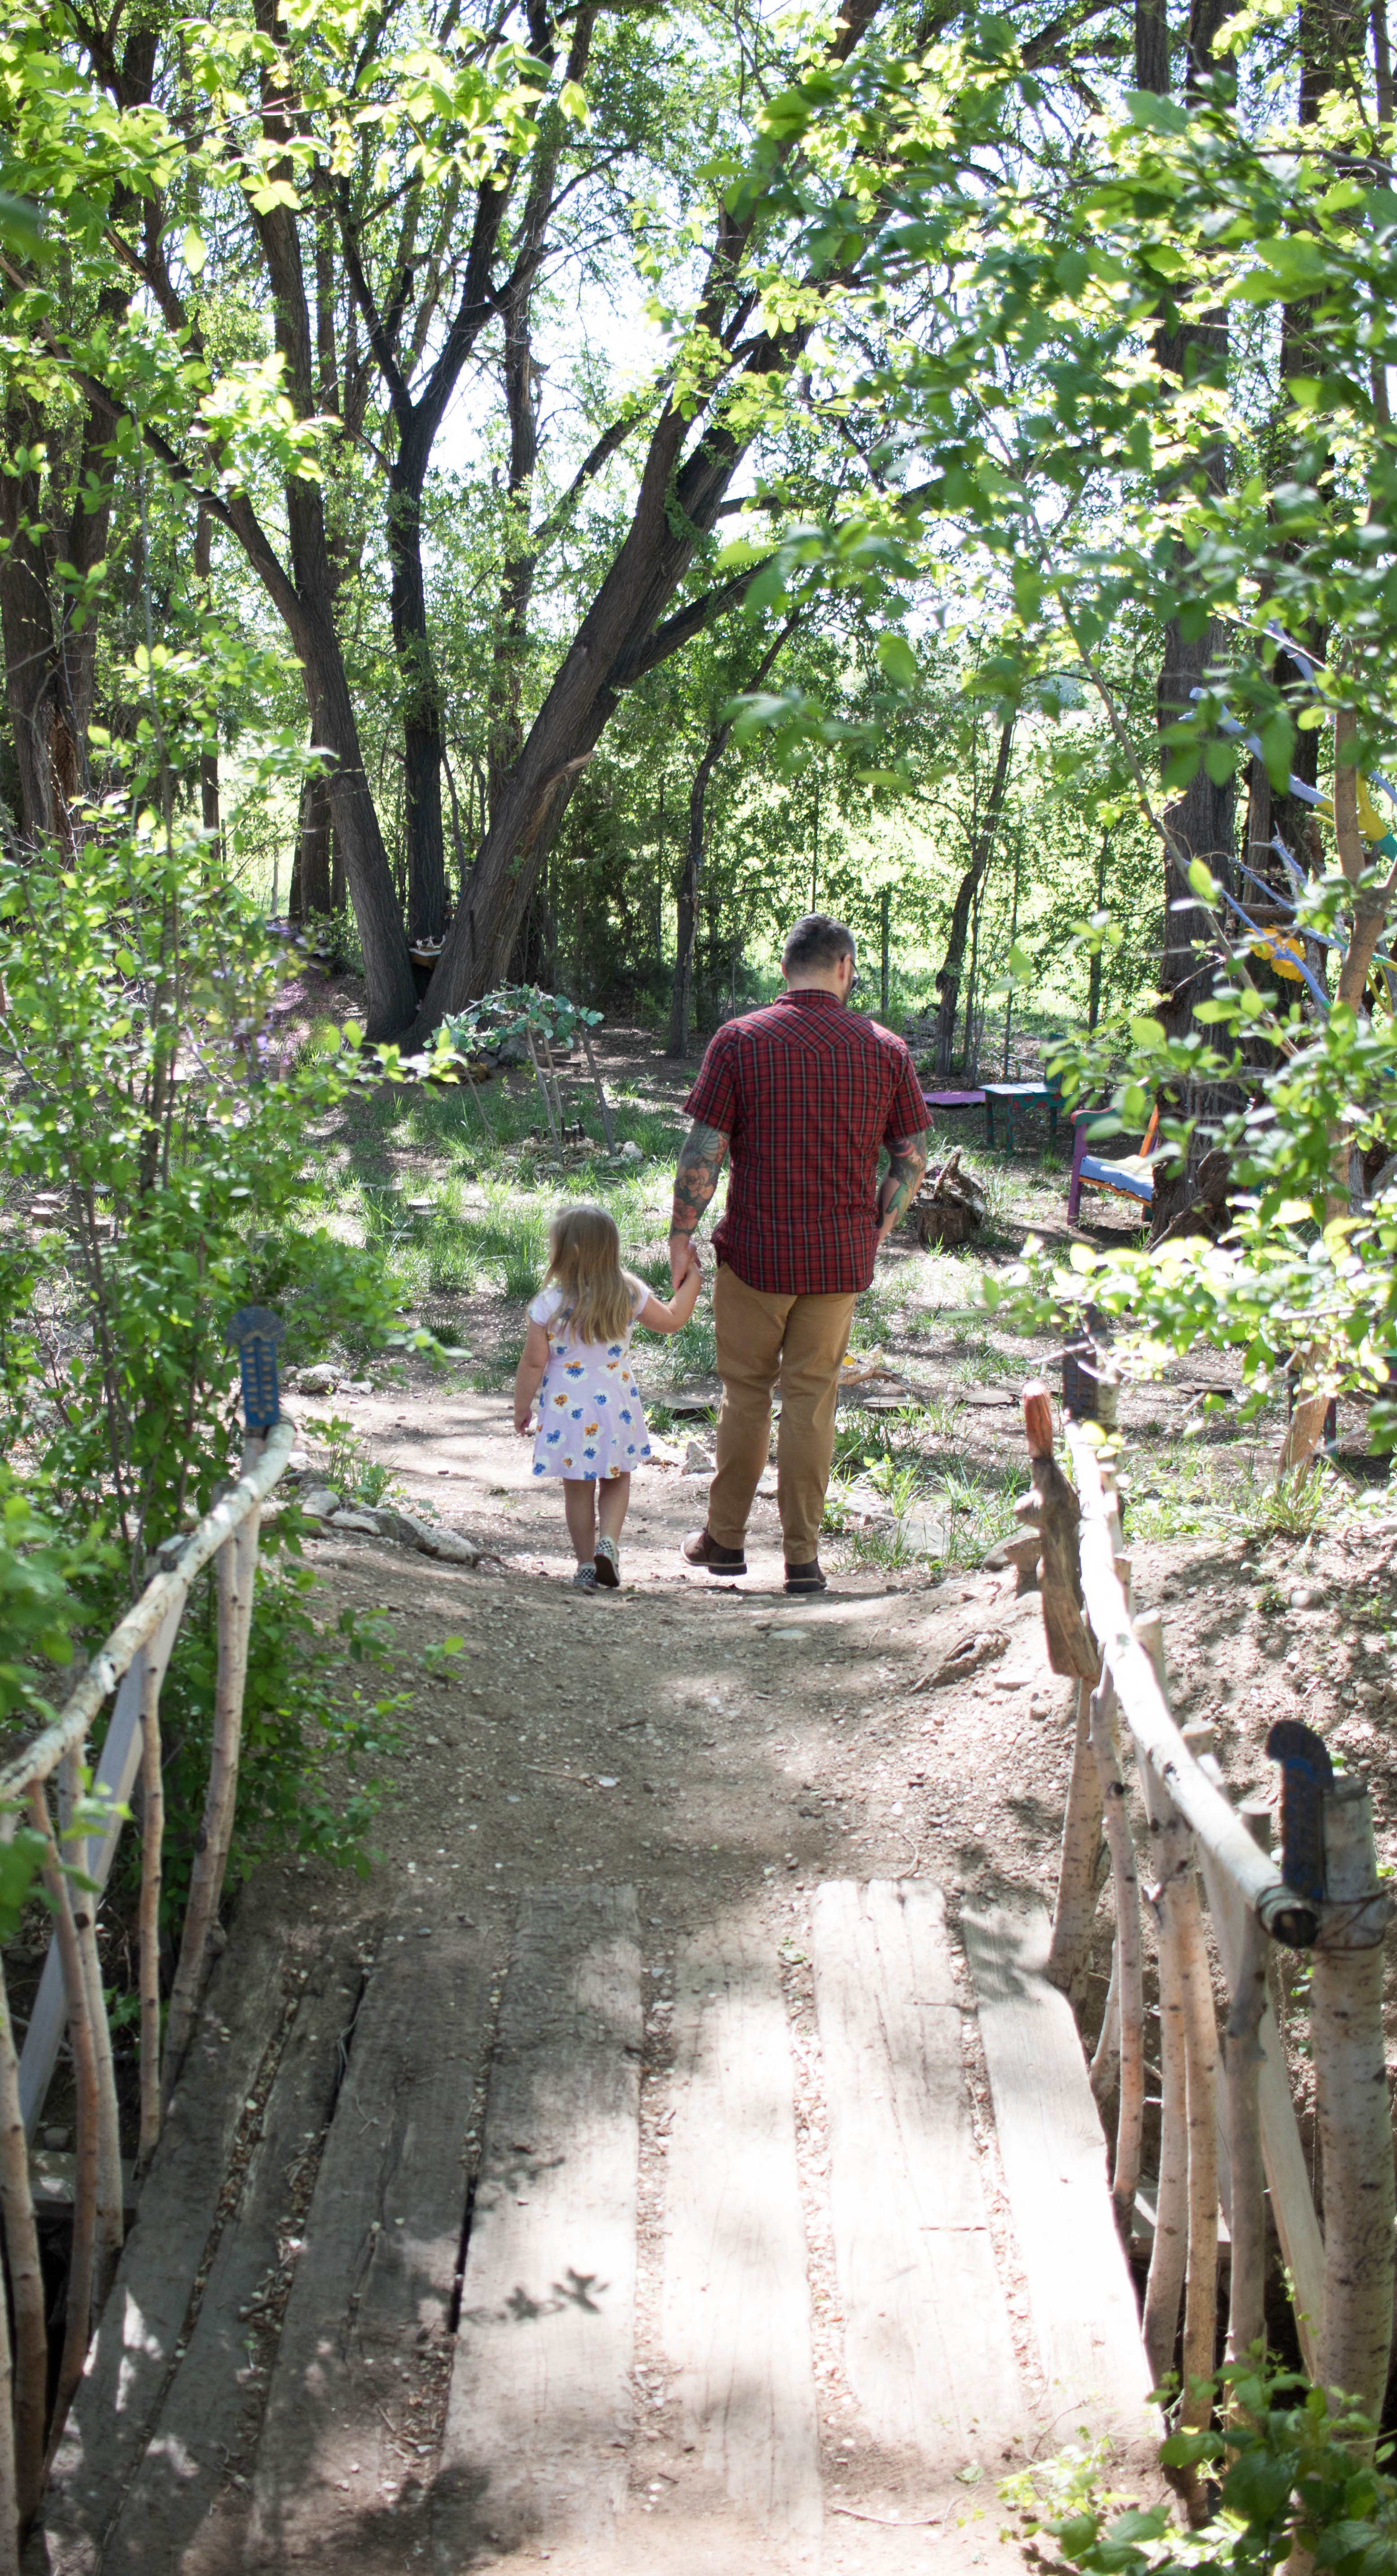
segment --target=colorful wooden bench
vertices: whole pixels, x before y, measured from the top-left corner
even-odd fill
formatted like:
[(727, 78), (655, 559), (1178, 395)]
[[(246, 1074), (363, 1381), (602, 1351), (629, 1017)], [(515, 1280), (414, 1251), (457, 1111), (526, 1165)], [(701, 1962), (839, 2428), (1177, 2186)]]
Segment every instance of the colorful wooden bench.
[(1153, 1161), (1159, 1158), (1152, 1152), (1158, 1128), (1158, 1108), (1152, 1112), (1139, 1152), (1132, 1155), (1093, 1154), (1087, 1150), (1089, 1124), (1099, 1112), (1081, 1108), (1073, 1113), (1074, 1145), (1068, 1204), (1069, 1225), (1078, 1223), (1083, 1187), (1098, 1188), (1131, 1199), (1146, 1210), (1153, 1202)]

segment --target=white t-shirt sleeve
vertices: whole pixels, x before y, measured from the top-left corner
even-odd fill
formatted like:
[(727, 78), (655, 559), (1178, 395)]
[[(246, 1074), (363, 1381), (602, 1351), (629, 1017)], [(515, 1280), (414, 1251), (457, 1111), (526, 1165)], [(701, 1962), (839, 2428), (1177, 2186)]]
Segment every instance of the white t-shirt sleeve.
[(563, 1292), (556, 1284), (543, 1289), (530, 1303), (527, 1310), (530, 1320), (545, 1326), (556, 1316), (563, 1303)]

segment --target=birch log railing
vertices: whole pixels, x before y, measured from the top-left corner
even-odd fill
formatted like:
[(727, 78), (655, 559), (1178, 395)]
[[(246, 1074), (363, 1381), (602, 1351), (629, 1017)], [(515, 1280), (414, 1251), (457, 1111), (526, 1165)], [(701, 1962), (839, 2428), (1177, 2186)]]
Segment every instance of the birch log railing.
[[(0, 2576), (18, 2576), (23, 2534), (33, 2516), (122, 2244), (124, 2213), (117, 2098), (96, 1935), (97, 1917), (129, 1799), (144, 1774), (140, 1900), (140, 2126), (137, 2173), (148, 2167), (194, 2022), (222, 1887), (234, 1812), (261, 1503), (286, 1467), (295, 1436), (291, 1420), (246, 1436), (240, 1481), (204, 1518), (105, 1640), (55, 1721), (0, 1771), (0, 1841), (29, 1828), (55, 1928), (20, 2055), (0, 1960), (0, 2210), (14, 2334), (0, 2293)], [(210, 1778), (161, 2058), (158, 1922), (163, 1816), (159, 1691), (192, 1585), (212, 1560), (217, 1594), (218, 1655)], [(62, 2347), (50, 2409), (47, 2325), (28, 2153), (67, 2027), (70, 2036), (76, 2096), (73, 2225)], [(66, 1831), (79, 1808), (90, 1738), (108, 1699), (114, 1701), (91, 1784), (105, 1811), (88, 1833)]]
[[(1394, 2287), (1394, 2164), (1382, 2021), (1383, 1941), (1392, 1905), (1377, 1880), (1370, 1801), (1361, 1778), (1332, 1776), (1322, 1743), (1288, 1721), (1276, 1733), (1313, 1757), (1288, 1820), (1282, 1786), (1282, 1855), (1269, 1851), (1270, 1804), (1229, 1800), (1207, 1725), (1180, 1728), (1171, 1712), (1159, 1615), (1133, 1616), (1116, 1481), (1115, 1390), (1104, 1364), (1095, 1374), (1094, 1419), (1063, 1420), (1076, 1491), (1054, 1462), (1051, 1404), (1043, 1386), (1026, 1389), (1024, 1407), (1035, 1492), (1019, 1509), (1040, 1530), (1045, 1623), (1053, 1668), (1076, 1675), (1086, 1717), (1078, 1725), (1049, 1972), (1066, 1991), (1080, 1990), (1096, 1907), (1100, 1820), (1106, 1827), (1115, 1909), (1111, 1982), (1092, 2076), (1098, 2102), (1117, 2101), (1112, 2187), (1120, 2223), (1128, 2230), (1140, 2177), (1144, 2107), (1143, 1923), (1153, 1920), (1159, 1996), (1162, 2143), (1143, 2332), (1157, 2378), (1173, 2367), (1183, 2317), (1184, 2422), (1198, 2422), (1208, 2403), (1188, 2383), (1211, 2375), (1216, 2357), (1218, 2212), (1221, 2199), (1232, 2247), (1226, 2357), (1241, 2362), (1264, 2337), (1267, 2187), (1306, 2369), (1315, 2385), (1357, 2401), (1376, 2422), (1388, 2380)], [(1307, 1951), (1312, 1960), (1310, 2026), (1324, 2207), (1318, 2215), (1272, 1997), (1276, 1945)], [(1153, 1883), (1142, 1902), (1127, 1775), (1137, 1773), (1148, 1821)], [(1200, 1874), (1228, 2000), (1221, 2046), (1200, 1901)]]

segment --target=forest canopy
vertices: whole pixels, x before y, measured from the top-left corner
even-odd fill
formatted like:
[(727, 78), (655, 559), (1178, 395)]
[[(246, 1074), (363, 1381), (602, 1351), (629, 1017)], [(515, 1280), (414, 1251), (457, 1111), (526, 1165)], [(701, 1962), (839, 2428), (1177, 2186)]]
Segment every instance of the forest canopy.
[(1397, 599), (1390, 388), (1397, 253), (1387, 21), (1338, 7), (1033, 1), (1003, 9), (611, 7), (221, 6), (208, 17), (119, 5), (103, 20), (76, 6), (21, 6), (0, 39), (5, 405), (0, 584), (10, 723), (0, 778), (9, 853), (82, 857), (139, 779), (194, 851), (263, 909), (323, 928), (363, 972), (367, 1040), (421, 1043), (488, 988), (523, 978), (664, 1017), (675, 1053), (746, 992), (753, 950), (803, 904), (834, 903), (888, 952), (936, 964), (929, 1067), (975, 1074), (990, 984), (1007, 1012), (1051, 1005), (1107, 1047), (1070, 1061), (1081, 1093), (1140, 1126), (1153, 1099), (1175, 1159), (1154, 1200), (1157, 1231), (1187, 1205), (1203, 1148), (1223, 1140), (1240, 1186), (1298, 1062), (1327, 1108), (1278, 1166), (1271, 1206), (1355, 1226), (1387, 1132), (1389, 737)]

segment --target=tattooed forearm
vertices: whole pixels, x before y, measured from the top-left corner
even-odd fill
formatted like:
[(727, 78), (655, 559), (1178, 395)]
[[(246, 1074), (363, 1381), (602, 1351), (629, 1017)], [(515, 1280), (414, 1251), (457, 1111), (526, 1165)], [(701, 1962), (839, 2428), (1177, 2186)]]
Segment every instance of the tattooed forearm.
[(885, 1238), (905, 1215), (925, 1171), (927, 1158), (927, 1137), (925, 1131), (916, 1135), (892, 1141), (889, 1146), (889, 1165), (881, 1185), (879, 1197), (880, 1234)]
[(728, 1136), (721, 1131), (695, 1121), (680, 1152), (676, 1174), (670, 1236), (691, 1236), (714, 1192), (728, 1148)]

